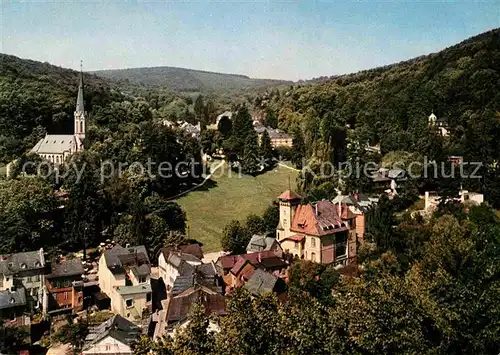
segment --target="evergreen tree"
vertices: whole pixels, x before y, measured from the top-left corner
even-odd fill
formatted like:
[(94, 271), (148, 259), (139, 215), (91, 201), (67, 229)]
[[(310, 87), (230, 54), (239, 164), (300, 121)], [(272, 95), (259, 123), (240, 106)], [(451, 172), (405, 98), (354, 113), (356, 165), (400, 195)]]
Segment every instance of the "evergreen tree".
[(268, 108), (266, 113), (266, 117), (264, 123), (265, 126), (268, 127), (275, 129), (278, 127), (278, 122), (277, 117), (273, 109), (269, 108)]
[(203, 97), (204, 96), (200, 95), (196, 98), (194, 105), (194, 112), (196, 119), (200, 122), (202, 121), (204, 113), (204, 104)]
[(258, 153), (259, 149), (257, 139), (257, 134), (253, 130), (247, 135), (243, 151), (243, 156), (240, 161), (242, 172), (245, 174), (254, 174), (260, 170)]
[(305, 146), (304, 139), (302, 134), (302, 130), (299, 128), (293, 131), (293, 148), (292, 163), (297, 167), (295, 168), (301, 169), (303, 168), (302, 163), (302, 159), (305, 158), (306, 151)]
[[(232, 136), (234, 142), (233, 146), (235, 153), (239, 154), (243, 154), (244, 147), (248, 142), (247, 137), (255, 133), (251, 116), (246, 106), (241, 106), (233, 117)], [(257, 149), (253, 150), (256, 154)], [(257, 142), (254, 143), (257, 144)]]
[(273, 164), (273, 150), (271, 142), (271, 140), (267, 131), (266, 129), (262, 134), (260, 144), (259, 150), (260, 156), (264, 162), (266, 166), (266, 167), (274, 165)]

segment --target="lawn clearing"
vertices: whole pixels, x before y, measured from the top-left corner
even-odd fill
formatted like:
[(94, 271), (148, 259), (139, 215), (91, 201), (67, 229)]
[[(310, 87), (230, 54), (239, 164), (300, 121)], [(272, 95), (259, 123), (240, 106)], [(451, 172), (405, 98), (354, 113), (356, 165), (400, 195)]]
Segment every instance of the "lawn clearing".
[(232, 219), (244, 221), (248, 214), (253, 213), (260, 215), (277, 197), (282, 192), (288, 189), (289, 183), (293, 190), (298, 172), (288, 168), (279, 166), (272, 170), (255, 177), (244, 175), (239, 177), (234, 172), (229, 177), (227, 165), (224, 165), (221, 169), (215, 172), (211, 179), (218, 184), (208, 189), (202, 187), (198, 190), (192, 191), (176, 200), (186, 212), (188, 221), (188, 232), (190, 237), (204, 243), (203, 249), (206, 253), (220, 250), (219, 240), (225, 225)]

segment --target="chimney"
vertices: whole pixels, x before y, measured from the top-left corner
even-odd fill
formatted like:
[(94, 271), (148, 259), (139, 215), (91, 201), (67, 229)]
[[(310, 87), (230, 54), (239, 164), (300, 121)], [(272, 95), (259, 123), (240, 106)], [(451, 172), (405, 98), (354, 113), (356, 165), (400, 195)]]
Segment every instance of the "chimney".
[(356, 191), (356, 193), (354, 193), (354, 198), (357, 202), (359, 199), (359, 195)]

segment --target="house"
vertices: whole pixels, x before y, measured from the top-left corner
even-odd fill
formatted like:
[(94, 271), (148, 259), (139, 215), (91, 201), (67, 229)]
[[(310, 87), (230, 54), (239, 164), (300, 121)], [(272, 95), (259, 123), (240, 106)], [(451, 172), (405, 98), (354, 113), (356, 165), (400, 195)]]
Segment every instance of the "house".
[(188, 273), (177, 277), (171, 289), (168, 291), (170, 295), (174, 296), (183, 292), (187, 289), (197, 284), (204, 285), (209, 287), (215, 290), (220, 293), (222, 293), (223, 280), (219, 275), (216, 268), (214, 262), (209, 262), (211, 263), (196, 265), (194, 266), (191, 273)]
[(46, 275), (45, 282), (48, 294), (48, 313), (51, 314), (62, 312), (66, 310), (78, 312), (83, 309), (83, 282), (82, 277), (84, 270), (81, 258), (72, 259), (54, 260), (50, 266), (50, 274)]
[(0, 291), (16, 291), (21, 289), (25, 290), (26, 301), (28, 309), (32, 311), (35, 309), (40, 309), (44, 310), (45, 284), (45, 259), (43, 249), (36, 251), (25, 252), (5, 255), (0, 255)]
[(132, 342), (136, 340), (140, 336), (141, 330), (135, 325), (126, 319), (119, 315), (115, 315), (115, 316), (95, 327), (90, 327), (83, 347), (82, 354), (86, 355), (105, 354), (109, 355), (114, 354), (132, 355), (133, 353), (131, 346)]
[(342, 195), (340, 194), (333, 199), (332, 202), (334, 204), (345, 204), (349, 207), (350, 211), (356, 215), (355, 220), (355, 227), (357, 239), (360, 243), (364, 243), (364, 237), (366, 230), (373, 218), (374, 211), (375, 207), (378, 202), (378, 198), (372, 198), (367, 196), (360, 193), (356, 193), (352, 195)]
[(162, 248), (159, 255), (158, 262), (159, 274), (166, 286), (167, 290), (172, 288), (177, 277), (182, 276), (191, 275), (194, 271), (194, 266), (202, 264), (202, 261), (194, 255), (177, 251), (173, 251), (168, 248)]
[(218, 259), (216, 264), (221, 271), (221, 275), (226, 286), (225, 292), (230, 293), (233, 289), (244, 285), (251, 277), (255, 271), (255, 270), (260, 269), (273, 274), (278, 277), (285, 277), (285, 271), (289, 264), (282, 258), (282, 252), (278, 254), (272, 251), (263, 251), (248, 254), (223, 256)]
[(5, 322), (2, 326), (23, 326), (30, 325), (30, 318), (29, 314), (31, 313), (28, 308), (27, 300), (24, 288), (20, 288), (13, 290), (4, 290), (0, 291), (0, 318)]
[(437, 118), (437, 116), (432, 112), (430, 116), (428, 118), (428, 123), (429, 127), (436, 127), (441, 136), (445, 137), (449, 135), (449, 128), (448, 123), (445, 119), (441, 118)]
[(396, 189), (397, 183), (401, 183), (407, 180), (406, 172), (401, 169), (394, 169), (380, 168), (372, 173), (369, 177), (371, 180), (374, 190), (380, 193), (389, 191), (390, 189), (393, 193)]
[[(162, 302), (163, 308), (156, 316), (156, 324), (153, 338), (156, 340), (160, 339), (166, 335), (174, 335), (176, 329), (184, 327), (188, 324), (188, 315), (193, 304), (200, 303), (204, 306), (205, 311), (207, 315), (225, 316), (226, 312), (226, 298), (215, 290), (204, 285), (196, 284), (183, 292), (173, 297), (168, 298)], [(210, 327), (211, 330), (217, 331), (218, 327), (215, 323), (211, 322)]]
[(83, 150), (85, 145), (86, 125), (86, 118), (87, 114), (84, 109), (84, 97), (83, 74), (81, 70), (80, 76), (80, 80), (76, 104), (76, 108), (74, 112), (74, 134), (69, 135), (53, 134), (46, 134), (46, 136), (38, 141), (36, 145), (30, 151), (39, 155), (43, 158), (57, 165), (62, 163), (72, 154)]
[(283, 147), (293, 147), (293, 138), (281, 130), (263, 126), (259, 123), (254, 125), (254, 129), (258, 135), (258, 142), (260, 146), (263, 132), (267, 131), (271, 141), (272, 148)]
[(345, 265), (356, 260), (356, 233), (355, 216), (346, 204), (334, 204), (330, 201), (324, 200), (301, 205), (301, 197), (292, 191), (286, 191), (278, 197), (280, 212), (279, 224), (276, 231), (278, 240), (283, 250), (305, 260), (326, 264), (334, 263), (338, 265)]
[(285, 291), (286, 287), (284, 280), (261, 269), (257, 269), (250, 278), (245, 284), (244, 287), (248, 290), (254, 295), (260, 295), (273, 292), (279, 295)]
[(100, 290), (110, 298), (111, 308), (112, 311), (131, 321), (137, 322), (141, 320), (145, 310), (151, 311), (151, 301), (152, 299), (150, 279), (151, 270), (150, 261), (144, 246), (122, 247), (116, 244), (114, 247), (105, 251), (101, 256), (99, 260), (99, 268), (98, 273)]
[(269, 266), (269, 271), (282, 271), (287, 267), (287, 263), (283, 260), (282, 256), (275, 252), (270, 250), (266, 251), (252, 253), (239, 255), (227, 255), (219, 257), (215, 264), (221, 271), (222, 275), (228, 275), (231, 270), (240, 259), (242, 258), (249, 261), (258, 267), (265, 268), (264, 264)]
[(276, 253), (282, 252), (281, 247), (276, 238), (259, 235), (253, 235), (246, 248), (247, 253), (251, 253), (265, 251), (272, 251)]

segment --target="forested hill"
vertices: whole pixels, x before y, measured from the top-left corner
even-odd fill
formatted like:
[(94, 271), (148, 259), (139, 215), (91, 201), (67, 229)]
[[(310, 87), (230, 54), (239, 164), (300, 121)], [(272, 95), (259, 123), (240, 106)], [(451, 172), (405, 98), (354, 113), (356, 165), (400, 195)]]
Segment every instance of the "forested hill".
[[(78, 85), (78, 72), (48, 64), (4, 54), (0, 54), (0, 162), (8, 161), (23, 152), (26, 148), (34, 145), (39, 137), (44, 135), (45, 129), (51, 133), (73, 133), (73, 112), (75, 108)], [(84, 73), (86, 110), (90, 111), (94, 105), (101, 105), (116, 100), (121, 95), (116, 84), (109, 80)]]
[(257, 88), (286, 83), (290, 82), (268, 79), (255, 79), (242, 75), (220, 73), (164, 66), (164, 67), (137, 68), (113, 70), (104, 70), (92, 72), (98, 75), (107, 78), (115, 79), (121, 82), (138, 84), (148, 86), (165, 87), (172, 90), (181, 91), (219, 91), (238, 90), (252, 88)]
[(433, 111), (439, 118), (447, 120), (452, 128), (448, 146), (451, 153), (471, 155), (485, 160), (499, 154), (498, 138), (500, 134), (495, 116), (500, 107), (500, 29), (494, 29), (436, 53), (420, 57), (400, 63), (352, 74), (325, 79), (321, 82), (301, 84), (283, 92), (270, 92), (271, 97), (261, 97), (256, 100), (257, 105), (269, 105), (278, 115), (280, 127), (290, 130), (300, 127), (304, 133), (309, 155), (316, 154), (327, 142), (330, 150), (335, 150), (337, 141), (330, 132), (342, 130), (348, 125), (363, 142), (381, 143), (383, 153), (395, 150), (413, 151), (427, 153), (422, 145), (422, 134), (426, 132), (427, 118)]

